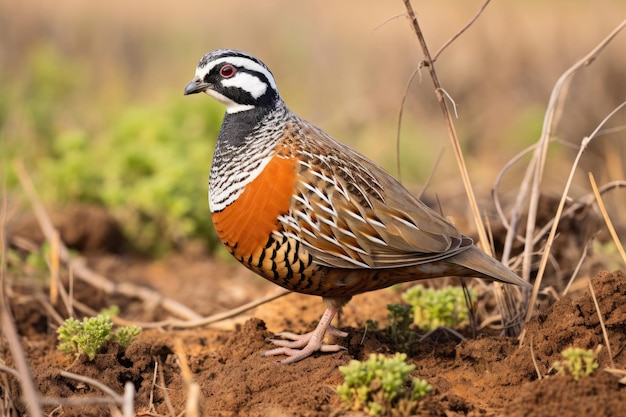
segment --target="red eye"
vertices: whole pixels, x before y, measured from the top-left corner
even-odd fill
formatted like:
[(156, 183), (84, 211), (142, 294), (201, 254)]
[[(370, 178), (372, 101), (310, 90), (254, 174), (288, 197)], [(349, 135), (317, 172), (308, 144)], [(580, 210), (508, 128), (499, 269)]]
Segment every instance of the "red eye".
[(232, 65), (228, 64), (223, 66), (220, 70), (220, 75), (224, 78), (230, 78), (235, 75), (236, 71), (236, 68)]

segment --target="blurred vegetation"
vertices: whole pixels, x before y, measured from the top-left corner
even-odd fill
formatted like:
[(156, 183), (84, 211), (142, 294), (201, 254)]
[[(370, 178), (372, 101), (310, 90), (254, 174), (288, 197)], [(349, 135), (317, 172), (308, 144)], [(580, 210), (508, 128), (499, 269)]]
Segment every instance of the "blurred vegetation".
[[(218, 105), (201, 106), (179, 95), (154, 103), (129, 105), (107, 116), (106, 129), (76, 123), (69, 129), (63, 127), (64, 120), (76, 110), (74, 101), (85, 69), (76, 62), (64, 59), (57, 50), (46, 43), (33, 50), (28, 68), (28, 82), (16, 88), (22, 99), (19, 104), (23, 119), (32, 135), (32, 140), (7, 142), (4, 159), (26, 155), (35, 172), (41, 195), (48, 204), (59, 206), (73, 202), (84, 202), (105, 206), (123, 227), (135, 249), (142, 253), (153, 255), (162, 253), (189, 239), (203, 239), (212, 249), (217, 242), (210, 220), (207, 202), (207, 181), (211, 158), (223, 111)], [(0, 107), (0, 120), (7, 119), (8, 107)], [(5, 173), (13, 186), (15, 181), (10, 170)]]

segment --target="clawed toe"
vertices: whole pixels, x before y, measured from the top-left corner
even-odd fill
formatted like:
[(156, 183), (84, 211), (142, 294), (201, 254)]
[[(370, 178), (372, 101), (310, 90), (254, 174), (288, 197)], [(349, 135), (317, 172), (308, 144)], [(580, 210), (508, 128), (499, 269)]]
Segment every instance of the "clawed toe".
[(348, 333), (339, 330), (329, 325), (337, 309), (328, 309), (324, 314), (320, 322), (314, 331), (300, 335), (289, 332), (282, 332), (275, 335), (282, 339), (270, 339), (269, 342), (279, 347), (263, 352), (263, 356), (285, 355), (289, 357), (279, 362), (284, 364), (293, 363), (303, 359), (318, 351), (323, 352), (336, 352), (347, 349), (343, 346), (326, 344), (322, 341), (326, 332), (335, 336), (342, 337), (348, 336)]

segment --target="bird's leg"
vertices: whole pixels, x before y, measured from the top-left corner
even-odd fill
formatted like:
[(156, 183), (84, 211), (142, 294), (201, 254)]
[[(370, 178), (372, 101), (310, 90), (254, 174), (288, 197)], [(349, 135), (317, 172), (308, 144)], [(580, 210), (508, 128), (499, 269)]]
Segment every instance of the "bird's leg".
[(339, 337), (346, 337), (348, 334), (333, 327), (330, 324), (338, 310), (338, 307), (328, 307), (324, 313), (316, 328), (311, 332), (301, 335), (288, 332), (279, 333), (275, 335), (289, 340), (270, 340), (273, 344), (280, 347), (263, 352), (263, 356), (284, 355), (289, 357), (279, 362), (285, 364), (293, 363), (308, 357), (316, 351), (329, 352), (336, 352), (347, 348), (339, 345), (330, 345), (323, 343), (323, 339), (326, 332)]

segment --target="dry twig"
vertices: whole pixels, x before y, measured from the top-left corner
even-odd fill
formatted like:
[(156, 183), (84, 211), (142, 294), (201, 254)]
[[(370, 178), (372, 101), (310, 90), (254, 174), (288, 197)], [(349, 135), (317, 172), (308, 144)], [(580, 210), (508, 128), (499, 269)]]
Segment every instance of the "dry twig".
[[(411, 25), (421, 47), (424, 58), (423, 65), (427, 67), (435, 88), (435, 92), (445, 120), (452, 146), (461, 175), (478, 236), (478, 240), (484, 250), (488, 255), (492, 254), (486, 232), (473, 190), (452, 117), (445, 100), (449, 96), (440, 83), (435, 67), (435, 63), (431, 55), (413, 9), (409, 0), (403, 0)], [(502, 315), (505, 334), (515, 336), (520, 333), (524, 321), (520, 319), (518, 304), (521, 296), (519, 288), (512, 286), (505, 286), (499, 283), (494, 283), (493, 287), (498, 308)], [(472, 25), (487, 5), (488, 0), (470, 22), (455, 35), (437, 54), (439, 53)]]
[[(528, 321), (532, 315), (533, 311), (532, 307), (535, 303), (548, 260), (553, 242), (555, 237), (557, 228), (567, 199), (574, 175), (581, 157), (588, 145), (595, 137), (602, 127), (613, 115), (626, 106), (626, 102), (623, 102), (603, 119), (593, 132), (582, 140), (580, 148), (573, 163), (556, 212), (553, 223), (544, 248), (543, 253), (530, 299), (528, 304), (525, 321)], [(532, 240), (532, 236), (527, 233), (527, 237), (525, 249), (525, 253), (528, 253), (529, 247), (533, 247), (528, 243)], [(538, 199), (538, 187), (536, 193)], [(534, 231), (534, 221), (533, 223), (533, 233)], [(528, 259), (531, 259), (529, 254)], [(626, 24), (626, 20), (623, 22)]]
[(188, 392), (186, 407), (186, 416), (191, 417), (200, 417), (202, 414), (201, 410), (202, 398), (200, 387), (193, 379), (192, 373), (189, 367), (182, 340), (177, 338), (174, 342), (174, 351), (178, 359), (184, 382)]
[(588, 285), (590, 292), (592, 298), (599, 318), (599, 322), (602, 330), (604, 340), (607, 346), (608, 353), (610, 362), (612, 368), (615, 368), (615, 364), (613, 358), (612, 351), (606, 328), (602, 314), (597, 300), (593, 286), (589, 279)]
[(593, 174), (589, 172), (589, 177), (590, 181), (596, 201), (601, 212), (604, 220), (612, 238), (622, 258), (624, 264), (626, 267), (626, 252), (625, 252), (618, 235), (609, 216), (596, 183)]
[(0, 228), (2, 231), (0, 242), (0, 323), (19, 376), (18, 380), (22, 388), (23, 400), (30, 415), (34, 417), (42, 417), (43, 415), (36, 386), (35, 386), (25, 353), (20, 342), (14, 320), (8, 305), (6, 291), (6, 253), (7, 251), (4, 231), (6, 226), (7, 204), (6, 182), (3, 182), (3, 194), (2, 209), (0, 215)]

